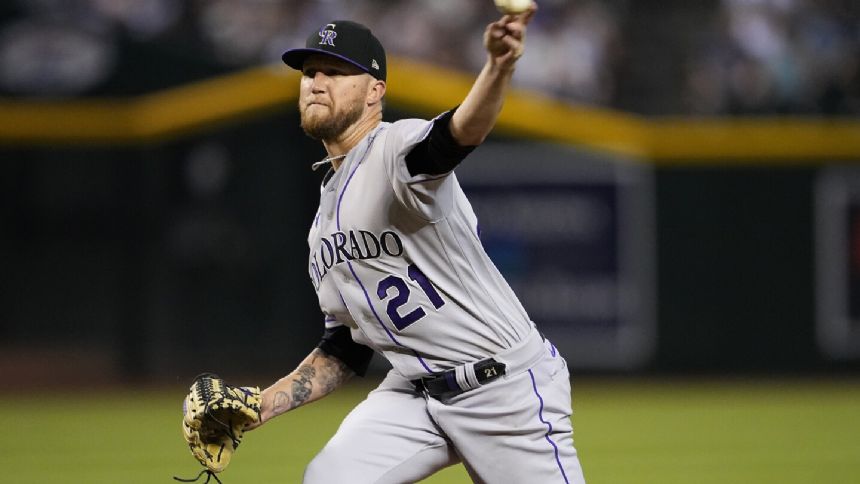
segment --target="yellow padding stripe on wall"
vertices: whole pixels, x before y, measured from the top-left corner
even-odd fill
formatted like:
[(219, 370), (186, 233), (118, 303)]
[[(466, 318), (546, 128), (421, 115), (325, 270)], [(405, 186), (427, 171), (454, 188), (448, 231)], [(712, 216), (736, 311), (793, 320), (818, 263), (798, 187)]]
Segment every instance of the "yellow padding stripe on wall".
[[(507, 98), (496, 128), (500, 133), (579, 145), (625, 155), (647, 156), (641, 136), (641, 121), (637, 117), (602, 109), (573, 106), (534, 92), (514, 89)], [(387, 94), (390, 102), (429, 116), (434, 116), (461, 103), (472, 84), (475, 75), (455, 72), (438, 67), (399, 58), (389, 71)]]
[[(531, 91), (511, 90), (497, 127), (499, 133), (563, 143), (664, 164), (712, 163), (716, 161), (731, 163), (799, 163), (860, 160), (860, 120), (853, 118), (651, 118), (565, 103)], [(260, 67), (159, 92), (130, 98), (62, 101), (38, 101), (0, 100), (0, 143), (7, 145), (85, 144), (122, 144), (164, 141), (220, 124), (258, 115), (262, 112), (293, 109), (298, 90), (298, 73), (280, 64)], [(388, 102), (418, 115), (432, 116), (461, 103), (475, 76), (397, 57), (389, 59)]]
[(135, 143), (162, 140), (266, 110), (285, 108), (285, 103), (295, 101), (299, 76), (297, 72), (286, 69), (276, 69), (267, 66), (253, 69), (154, 93), (125, 99), (97, 99), (49, 102), (41, 101), (0, 101), (0, 142), (7, 144), (83, 143), (88, 144), (115, 143)]
[(818, 118), (785, 117), (779, 118), (673, 118), (658, 119), (649, 118), (646, 126), (649, 157), (662, 164), (687, 163), (691, 160), (704, 161), (723, 160), (727, 162), (744, 163), (754, 162), (761, 164), (775, 163), (781, 165), (814, 161), (826, 162), (860, 160), (860, 123), (857, 119), (841, 118)]

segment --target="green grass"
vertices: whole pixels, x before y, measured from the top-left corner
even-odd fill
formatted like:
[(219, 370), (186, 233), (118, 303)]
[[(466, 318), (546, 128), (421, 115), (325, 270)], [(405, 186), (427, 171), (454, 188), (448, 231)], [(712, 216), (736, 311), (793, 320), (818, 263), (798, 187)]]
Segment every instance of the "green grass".
[[(759, 483), (802, 484), (815, 483), (846, 484), (860, 481), (860, 381), (765, 380), (727, 381), (619, 380), (583, 379), (574, 383), (574, 434), (589, 484)], [(4, 433), (0, 443), (0, 482), (20, 484), (72, 483), (99, 484), (172, 482), (172, 475), (194, 476), (199, 469), (181, 438), (179, 426), (183, 388), (172, 391), (74, 393), (46, 393), (0, 396), (0, 424)], [(321, 402), (291, 413), (248, 435), (229, 469), (221, 475), (225, 483), (299, 483), (304, 466), (335, 430), (340, 420), (365, 394), (369, 387), (351, 386)], [(441, 472), (425, 483), (470, 483), (460, 465)]]

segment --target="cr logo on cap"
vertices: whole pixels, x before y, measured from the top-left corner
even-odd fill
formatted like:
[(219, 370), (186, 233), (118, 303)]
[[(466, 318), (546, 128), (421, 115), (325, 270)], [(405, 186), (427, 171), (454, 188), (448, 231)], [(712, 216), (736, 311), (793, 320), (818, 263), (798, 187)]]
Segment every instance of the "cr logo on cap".
[(333, 29), (337, 26), (334, 24), (328, 24), (318, 32), (321, 39), (319, 45), (324, 45), (326, 44), (335, 47), (334, 40), (337, 36), (337, 33)]

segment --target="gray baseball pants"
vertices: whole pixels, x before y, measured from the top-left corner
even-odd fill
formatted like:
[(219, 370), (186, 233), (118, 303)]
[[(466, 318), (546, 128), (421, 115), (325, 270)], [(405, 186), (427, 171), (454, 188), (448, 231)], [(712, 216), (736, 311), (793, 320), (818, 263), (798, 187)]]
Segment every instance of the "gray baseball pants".
[(527, 345), (509, 358), (498, 357), (509, 365), (504, 376), (485, 385), (442, 401), (417, 393), (411, 382), (392, 370), (377, 388), (345, 418), (337, 432), (306, 469), (303, 483), (308, 484), (362, 483), (397, 484), (417, 482), (448, 466), (462, 462), (474, 482), (494, 484), (585, 484), (584, 478), (574, 445), (570, 415), (572, 407), (569, 374), (566, 363), (549, 341), (541, 341), (535, 330)]

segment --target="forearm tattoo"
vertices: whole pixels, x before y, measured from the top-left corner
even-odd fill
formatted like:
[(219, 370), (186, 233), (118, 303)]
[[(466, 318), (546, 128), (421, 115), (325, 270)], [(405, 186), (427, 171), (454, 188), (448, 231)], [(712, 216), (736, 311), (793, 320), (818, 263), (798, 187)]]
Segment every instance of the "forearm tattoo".
[(351, 377), (354, 373), (342, 362), (338, 358), (330, 356), (316, 348), (310, 362), (303, 364), (297, 369), (289, 392), (279, 391), (274, 395), (273, 400), (272, 410), (275, 415), (279, 415), (303, 404), (309, 400), (314, 392), (315, 384), (318, 390), (317, 399), (333, 391)]
[(323, 352), (320, 353), (324, 356), (320, 370), (320, 376), (319, 381), (323, 394), (327, 394), (333, 391), (352, 377), (354, 373), (347, 365), (342, 362), (339, 358), (327, 355)]
[(314, 378), (316, 375), (316, 369), (310, 365), (302, 365), (297, 369), (298, 377), (292, 382), (292, 400), (295, 406), (299, 406), (307, 401), (311, 394), (313, 389)]

